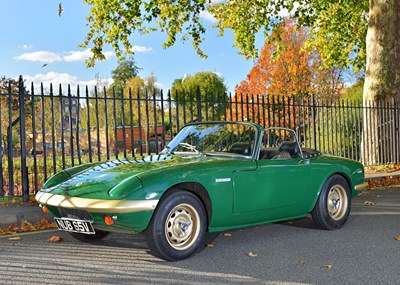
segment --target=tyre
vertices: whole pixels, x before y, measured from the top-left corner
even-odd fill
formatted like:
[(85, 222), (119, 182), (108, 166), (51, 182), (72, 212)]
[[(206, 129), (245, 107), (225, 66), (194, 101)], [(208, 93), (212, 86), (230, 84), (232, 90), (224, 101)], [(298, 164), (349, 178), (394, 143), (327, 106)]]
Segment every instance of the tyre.
[(311, 214), (315, 223), (323, 229), (331, 230), (341, 228), (345, 223), (350, 213), (351, 207), (351, 198), (349, 186), (346, 180), (341, 175), (334, 175), (329, 177), (322, 189), (316, 204)]
[(181, 260), (189, 257), (198, 251), (203, 245), (207, 226), (206, 213), (203, 205), (199, 199), (194, 195), (186, 191), (178, 190), (165, 197), (159, 204), (152, 218), (148, 228), (145, 234), (147, 243), (153, 255), (169, 261)]
[(70, 235), (76, 239), (85, 242), (90, 243), (101, 240), (102, 239), (110, 233), (106, 231), (96, 230), (96, 233), (94, 234), (86, 234), (71, 232), (69, 232)]

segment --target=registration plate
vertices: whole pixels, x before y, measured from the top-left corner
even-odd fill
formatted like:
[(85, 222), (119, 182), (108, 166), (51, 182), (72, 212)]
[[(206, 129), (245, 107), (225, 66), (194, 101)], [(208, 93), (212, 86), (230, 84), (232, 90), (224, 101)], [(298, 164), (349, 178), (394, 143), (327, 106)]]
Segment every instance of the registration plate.
[(81, 220), (77, 219), (63, 218), (54, 218), (56, 222), (58, 229), (65, 231), (72, 232), (74, 232), (86, 234), (95, 234), (95, 232), (91, 221)]

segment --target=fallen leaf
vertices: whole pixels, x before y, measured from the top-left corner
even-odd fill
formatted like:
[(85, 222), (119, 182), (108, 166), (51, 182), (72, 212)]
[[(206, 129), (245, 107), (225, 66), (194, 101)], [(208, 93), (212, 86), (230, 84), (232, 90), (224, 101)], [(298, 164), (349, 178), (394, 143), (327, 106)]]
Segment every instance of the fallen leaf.
[(366, 201), (365, 200), (364, 205), (374, 205), (377, 203), (370, 201)]
[(252, 252), (251, 250), (247, 255), (250, 257), (256, 257), (257, 255), (257, 254)]
[(22, 239), (22, 238), (18, 236), (16, 237), (12, 237), (8, 238), (8, 240), (13, 241), (17, 241)]
[(399, 235), (395, 237), (395, 240), (400, 241), (400, 235)]
[(300, 260), (299, 261), (300, 266), (301, 265), (305, 265), (307, 263), (306, 260), (302, 259)]
[(224, 233), (224, 236), (227, 237), (231, 237), (233, 235), (230, 233)]
[(209, 248), (213, 248), (215, 246), (212, 244), (207, 244), (208, 249)]
[(334, 266), (331, 264), (327, 264), (324, 266), (325, 267), (323, 268), (330, 269)]
[(43, 218), (40, 220), (40, 224), (45, 225), (45, 226), (49, 225), (49, 221), (47, 219)]
[(50, 242), (59, 242), (63, 241), (63, 238), (59, 236), (53, 236), (47, 240)]

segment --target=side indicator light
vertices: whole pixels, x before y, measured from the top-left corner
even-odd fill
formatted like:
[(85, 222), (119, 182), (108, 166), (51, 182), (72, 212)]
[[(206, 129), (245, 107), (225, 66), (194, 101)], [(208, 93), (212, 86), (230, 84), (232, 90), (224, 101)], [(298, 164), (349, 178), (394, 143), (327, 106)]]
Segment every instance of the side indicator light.
[(43, 205), (42, 210), (44, 214), (48, 214), (49, 213), (48, 209), (44, 206)]
[(104, 217), (104, 221), (106, 225), (112, 225), (114, 222), (113, 218), (107, 215)]

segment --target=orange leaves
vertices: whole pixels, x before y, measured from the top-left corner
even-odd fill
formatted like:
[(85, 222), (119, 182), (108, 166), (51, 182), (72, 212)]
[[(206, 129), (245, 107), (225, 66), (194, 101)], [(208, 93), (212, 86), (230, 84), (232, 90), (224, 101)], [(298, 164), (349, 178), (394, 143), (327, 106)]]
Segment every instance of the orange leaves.
[(323, 64), (317, 53), (310, 51), (304, 45), (308, 37), (308, 33), (306, 29), (302, 27), (298, 27), (296, 21), (287, 18), (279, 27), (278, 33), (274, 32), (271, 34), (270, 39), (265, 44), (256, 63), (247, 76), (246, 80), (242, 81), (236, 88), (235, 92), (238, 94), (267, 94), (277, 96), (313, 94), (315, 90), (316, 83), (321, 84), (327, 84), (325, 78), (317, 78), (322, 74), (320, 71)]
[[(244, 80), (239, 83), (234, 90), (236, 94), (232, 101), (228, 114), (233, 114), (231, 119), (242, 118), (247, 118), (248, 121), (263, 114), (264, 118), (260, 118), (258, 122), (263, 125), (273, 122), (275, 126), (283, 123), (279, 119), (291, 117), (288, 112), (296, 112), (293, 110), (283, 111), (279, 108), (272, 108), (272, 113), (265, 114), (259, 110), (258, 103), (267, 98), (261, 95), (269, 95), (268, 100), (274, 98), (288, 100), (288, 97), (315, 94), (322, 96), (336, 96), (338, 93), (340, 80), (334, 71), (325, 69), (318, 53), (304, 45), (308, 37), (308, 31), (303, 27), (298, 27), (296, 21), (288, 19), (280, 25), (278, 33), (273, 32), (261, 51), (259, 58)], [(256, 103), (250, 109), (237, 106), (236, 102), (241, 102)], [(290, 127), (294, 127), (294, 122), (289, 122)], [(277, 103), (285, 105), (284, 101)]]
[(11, 224), (6, 228), (1, 228), (0, 230), (0, 234), (2, 235), (6, 235), (11, 234), (9, 235), (15, 234), (40, 230), (57, 228), (55, 222), (50, 223), (47, 219), (43, 218), (40, 221), (34, 224), (25, 220), (21, 222), (21, 224), (17, 226), (13, 224)]
[(400, 185), (400, 177), (398, 176), (387, 176), (389, 177), (385, 177), (377, 179), (370, 179), (368, 182), (368, 187), (369, 189), (373, 189), (390, 186), (393, 185)]
[(63, 241), (63, 238), (59, 236), (53, 236), (47, 240), (49, 241), (47, 242), (59, 242)]

